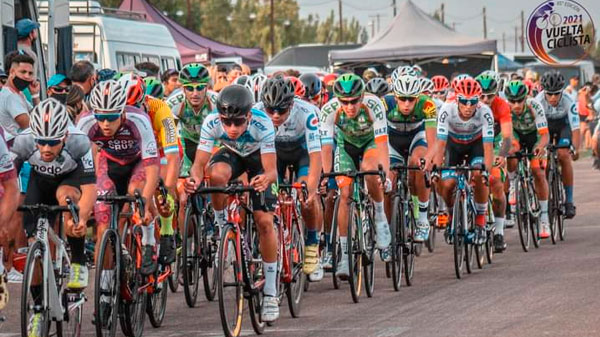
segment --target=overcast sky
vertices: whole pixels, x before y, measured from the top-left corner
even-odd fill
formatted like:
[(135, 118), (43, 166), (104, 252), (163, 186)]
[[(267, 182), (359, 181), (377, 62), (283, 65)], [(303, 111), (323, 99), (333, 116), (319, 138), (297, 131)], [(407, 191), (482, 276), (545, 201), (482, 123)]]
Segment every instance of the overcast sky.
[[(520, 13), (522, 9), (525, 13), (525, 25), (530, 14), (543, 0), (487, 0), (483, 1), (455, 0), (412, 0), (423, 10), (430, 15), (440, 8), (441, 2), (445, 3), (445, 21), (450, 25), (456, 21), (456, 30), (474, 36), (483, 37), (482, 8), (486, 6), (487, 16), (488, 38), (499, 40), (498, 47), (502, 52), (502, 34), (504, 31), (506, 38), (506, 52), (514, 52), (514, 27), (518, 26), (520, 35)], [(392, 0), (342, 0), (343, 4), (342, 12), (344, 16), (353, 16), (357, 18), (362, 26), (367, 27), (370, 36), (372, 30), (368, 25), (371, 20), (377, 20), (373, 17), (380, 13), (380, 24), (382, 29), (392, 21), (393, 15)], [(311, 13), (316, 13), (323, 17), (327, 15), (333, 8), (338, 13), (338, 0), (298, 0), (300, 7), (300, 14), (304, 17)], [(590, 14), (595, 21), (597, 33), (600, 23), (600, 0), (577, 0)], [(396, 0), (398, 5), (407, 0)]]

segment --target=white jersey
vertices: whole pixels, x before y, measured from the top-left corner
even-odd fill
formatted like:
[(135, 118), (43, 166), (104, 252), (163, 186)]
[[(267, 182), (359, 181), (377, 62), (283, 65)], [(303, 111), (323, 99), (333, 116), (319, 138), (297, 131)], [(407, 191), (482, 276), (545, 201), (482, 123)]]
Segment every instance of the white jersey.
[(433, 97), (430, 98), (434, 101), (434, 102), (436, 106), (436, 110), (439, 112), (441, 110), (442, 106), (444, 103), (445, 102), (437, 98)]
[[(165, 99), (167, 104), (171, 110), (174, 118), (179, 119), (180, 111), (184, 108), (186, 100), (185, 94), (182, 87), (173, 91), (169, 97)], [(206, 90), (206, 95), (212, 105), (212, 106), (216, 106), (216, 101), (219, 94), (215, 92), (210, 90)]]
[[(295, 98), (290, 112), (286, 121), (276, 128), (275, 143), (277, 147), (287, 149), (294, 149), (299, 147), (306, 148), (308, 153), (319, 152), (321, 148), (319, 129), (319, 118), (318, 120), (319, 109), (315, 106), (302, 100)], [(262, 101), (254, 105), (254, 109), (264, 111), (264, 105)]]
[(490, 108), (486, 105), (480, 102), (477, 106), (476, 111), (470, 119), (464, 121), (459, 114), (457, 102), (450, 102), (443, 105), (438, 115), (437, 132), (437, 138), (446, 142), (450, 138), (454, 143), (468, 144), (480, 138), (485, 142), (493, 143), (494, 137), (494, 123), (493, 114)]
[(2, 181), (2, 177), (4, 173), (11, 172), (14, 168), (13, 161), (11, 158), (6, 141), (5, 141), (2, 128), (0, 128), (0, 182)]
[(563, 93), (559, 102), (556, 106), (551, 106), (548, 102), (545, 97), (545, 92), (543, 91), (536, 96), (536, 98), (541, 105), (545, 113), (547, 119), (550, 124), (552, 121), (561, 120), (568, 117), (568, 121), (572, 131), (578, 129), (579, 129), (579, 123), (580, 123), (577, 105), (570, 97)]
[(245, 157), (259, 150), (261, 154), (271, 153), (275, 153), (275, 131), (271, 119), (263, 112), (252, 108), (252, 116), (244, 133), (236, 139), (229, 138), (223, 127), (218, 113), (214, 112), (207, 116), (204, 120), (201, 131), (200, 140), (197, 149), (206, 152), (211, 153), (217, 141), (239, 155)]

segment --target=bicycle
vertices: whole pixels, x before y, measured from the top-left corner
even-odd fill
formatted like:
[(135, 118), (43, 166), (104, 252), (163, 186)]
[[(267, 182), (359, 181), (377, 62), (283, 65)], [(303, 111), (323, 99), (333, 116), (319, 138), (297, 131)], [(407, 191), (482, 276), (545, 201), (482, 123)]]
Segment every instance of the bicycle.
[[(217, 290), (220, 316), (224, 334), (229, 337), (237, 336), (241, 333), (244, 299), (248, 300), (249, 313), (254, 331), (258, 334), (262, 334), (266, 325), (260, 318), (262, 302), (262, 290), (265, 281), (263, 277), (262, 262), (258, 248), (258, 236), (252, 219), (253, 209), (242, 199), (242, 195), (247, 192), (255, 193), (254, 188), (249, 186), (244, 186), (240, 181), (234, 181), (223, 187), (201, 187), (194, 192), (199, 195), (203, 194), (222, 193), (228, 195), (227, 208), (228, 219), (226, 225), (221, 229), (218, 255), (217, 272)], [(264, 206), (264, 193), (260, 193), (262, 203)], [(228, 289), (233, 289), (233, 294), (226, 293)], [(233, 306), (228, 309), (228, 304)]]
[[(350, 284), (351, 295), (354, 302), (358, 304), (362, 286), (362, 273), (364, 272), (365, 289), (368, 297), (372, 297), (374, 291), (374, 287), (375, 237), (375, 233), (373, 217), (374, 208), (372, 200), (368, 196), (365, 184), (364, 177), (370, 175), (378, 175), (382, 181), (385, 181), (385, 174), (380, 164), (378, 170), (336, 172), (323, 174), (321, 178), (344, 176), (353, 179), (353, 192), (350, 201), (349, 210), (350, 218), (348, 222), (347, 244), (347, 253), (349, 269), (349, 275), (348, 280)], [(337, 212), (341, 198), (337, 198), (335, 207), (336, 211), (334, 218), (334, 227), (337, 228)]]
[[(142, 218), (144, 214), (144, 201), (137, 189), (133, 196), (127, 195), (122, 196), (112, 195), (97, 196), (97, 200), (110, 204), (111, 212), (110, 222), (101, 239), (101, 243), (96, 266), (94, 299), (95, 317), (94, 322), (97, 336), (115, 337), (117, 317), (119, 318), (121, 329), (126, 336), (139, 337), (143, 331), (146, 302), (146, 291), (138, 291), (142, 283), (142, 277), (138, 267), (135, 263), (141, 259), (141, 248), (132, 233), (136, 232), (141, 235), (141, 228), (133, 222), (133, 215), (138, 210)], [(131, 206), (130, 212), (119, 212), (126, 203)], [(119, 233), (119, 220), (121, 216), (126, 218)]]
[[(390, 229), (392, 232), (392, 250), (391, 273), (393, 286), (395, 291), (399, 291), (402, 283), (402, 274), (404, 274), (405, 281), (407, 286), (412, 285), (412, 278), (414, 274), (414, 269), (415, 257), (417, 253), (417, 246), (422, 244), (417, 243), (413, 240), (416, 228), (416, 220), (414, 212), (414, 207), (409, 190), (408, 171), (415, 170), (422, 170), (417, 166), (409, 166), (402, 164), (394, 164), (389, 168), (397, 172), (395, 184), (396, 188), (392, 196)], [(429, 180), (425, 177), (426, 186), (429, 187)]]
[(218, 249), (218, 233), (215, 229), (214, 222), (214, 216), (211, 205), (207, 198), (200, 194), (195, 193), (189, 195), (184, 211), (184, 227), (182, 235), (181, 254), (181, 272), (183, 276), (183, 285), (186, 302), (189, 307), (195, 307), (200, 281), (200, 276), (202, 276), (205, 295), (208, 301), (213, 301), (217, 293), (216, 284), (217, 276), (215, 272), (217, 260), (216, 256)]
[(303, 291), (306, 280), (302, 270), (303, 266), (304, 252), (304, 241), (302, 225), (302, 220), (298, 198), (298, 193), (302, 193), (305, 200), (308, 196), (306, 183), (283, 184), (279, 184), (279, 196), (278, 205), (275, 211), (277, 221), (276, 224), (278, 239), (278, 258), (280, 277), (280, 290), (279, 295), (282, 296), (284, 290), (287, 297), (290, 312), (293, 318), (299, 317)]
[(547, 148), (548, 150), (547, 176), (549, 189), (549, 204), (548, 211), (552, 244), (557, 244), (559, 237), (562, 242), (566, 236), (564, 223), (565, 215), (565, 195), (564, 186), (562, 182), (562, 177), (561, 168), (558, 162), (558, 149), (570, 149), (571, 153), (573, 150), (570, 145), (561, 145), (549, 144)]
[(436, 190), (435, 186), (432, 186), (430, 192), (429, 204), (428, 211), (428, 218), (430, 226), (430, 230), (428, 240), (424, 243), (430, 253), (433, 253), (435, 249), (435, 244), (437, 233), (437, 226), (439, 211), (439, 197), (435, 190)]
[[(71, 336), (79, 336), (81, 332), (81, 326), (83, 311), (83, 305), (86, 300), (84, 293), (63, 288), (65, 281), (69, 276), (71, 265), (67, 248), (63, 235), (64, 218), (59, 216), (58, 233), (54, 232), (53, 228), (50, 224), (50, 220), (57, 214), (64, 212), (70, 212), (75, 224), (79, 223), (78, 208), (68, 197), (65, 206), (51, 206), (42, 204), (18, 206), (18, 211), (28, 211), (35, 215), (38, 220), (36, 226), (35, 241), (29, 246), (23, 280), (21, 300), (21, 336), (26, 337), (30, 334), (30, 323), (37, 318), (42, 325), (41, 330), (43, 336), (67, 334)], [(55, 330), (51, 332), (51, 321), (55, 321)], [(52, 254), (51, 241), (54, 246), (54, 260)], [(67, 327), (62, 326), (66, 321)]]
[[(326, 254), (325, 250), (331, 249), (332, 259), (331, 257), (332, 263), (331, 268), (324, 268), (324, 272), (329, 272), (333, 274), (332, 278), (334, 289), (339, 289), (340, 285), (339, 279), (335, 275), (337, 270), (337, 266), (340, 260), (342, 254), (341, 249), (341, 242), (340, 244), (338, 229), (336, 216), (338, 211), (339, 205), (338, 201), (339, 197), (339, 190), (335, 189), (333, 197), (334, 201), (333, 204), (334, 204), (332, 220), (330, 231), (330, 237), (328, 243), (325, 237), (325, 233), (323, 233), (321, 240), (322, 244), (321, 253)], [(325, 200), (327, 192), (321, 195), (321, 200), (324, 211), (326, 205)], [(324, 222), (324, 230), (326, 225)]]
[(536, 155), (524, 151), (519, 151), (514, 154), (506, 158), (511, 159), (518, 159), (517, 170), (517, 178), (514, 182), (516, 200), (515, 211), (515, 215), (519, 232), (519, 236), (522, 248), (525, 252), (529, 252), (530, 242), (532, 241), (536, 249), (540, 246), (541, 240), (539, 233), (539, 224), (540, 206), (535, 187), (533, 176), (531, 173), (531, 164), (530, 159)]
[[(447, 243), (453, 245), (454, 261), (455, 273), (457, 278), (461, 279), (463, 275), (463, 268), (466, 264), (467, 273), (471, 273), (473, 269), (473, 260), (474, 246), (473, 242), (474, 238), (475, 214), (475, 206), (472, 187), (468, 176), (471, 171), (480, 171), (485, 172), (485, 168), (473, 167), (463, 164), (455, 166), (434, 168), (433, 170), (439, 172), (448, 170), (455, 171), (457, 180), (454, 192), (454, 203), (452, 213), (452, 220), (446, 228), (444, 235)], [(485, 180), (487, 186), (487, 176), (483, 175)]]

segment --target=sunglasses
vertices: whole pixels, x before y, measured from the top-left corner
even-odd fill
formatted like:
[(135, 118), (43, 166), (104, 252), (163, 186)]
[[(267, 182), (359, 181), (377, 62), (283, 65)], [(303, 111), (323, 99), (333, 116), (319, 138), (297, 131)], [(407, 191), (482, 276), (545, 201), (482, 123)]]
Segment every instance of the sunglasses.
[(280, 116), (283, 115), (287, 114), (289, 112), (289, 108), (284, 108), (278, 107), (276, 108), (265, 108), (265, 111), (270, 115), (279, 114)]
[(559, 92), (546, 92), (545, 94), (549, 96), (557, 96), (562, 94), (562, 91), (557, 91)]
[(99, 122), (105, 122), (103, 121), (113, 122), (115, 121), (121, 117), (121, 114), (117, 113), (105, 113), (101, 114), (95, 113), (94, 115), (95, 119)]
[(458, 98), (458, 102), (463, 105), (475, 105), (479, 102), (479, 98), (475, 97), (470, 99), (459, 97)]
[(405, 102), (410, 102), (410, 103), (414, 102), (417, 98), (418, 97), (410, 96), (396, 96), (396, 98), (398, 101)]
[(526, 99), (524, 98), (520, 98), (522, 99), (507, 99), (508, 102), (512, 104), (516, 104), (521, 103)]
[(447, 91), (445, 90), (441, 91), (435, 91), (434, 90), (433, 95), (446, 95), (447, 93)]
[(237, 127), (244, 125), (247, 121), (247, 119), (245, 118), (223, 118), (221, 117), (220, 119), (222, 123), (224, 125), (229, 127), (233, 125)]
[(354, 105), (358, 103), (361, 99), (361, 97), (359, 97), (349, 100), (339, 100), (342, 105)]
[(68, 93), (70, 89), (70, 87), (63, 87), (57, 86), (53, 86), (49, 88), (54, 91), (56, 93)]
[(496, 95), (497, 94), (484, 94), (480, 97), (483, 99), (489, 100), (493, 99)]
[(35, 139), (35, 143), (40, 146), (48, 146), (53, 147), (59, 145), (62, 141), (62, 139), (58, 140), (51, 140), (39, 139)]
[(0, 78), (0, 83), (4, 85), (5, 84), (7, 83), (7, 78)]
[(183, 87), (186, 91), (191, 92), (196, 91), (200, 91), (204, 90), (207, 86), (207, 84), (198, 84), (194, 85), (184, 85)]

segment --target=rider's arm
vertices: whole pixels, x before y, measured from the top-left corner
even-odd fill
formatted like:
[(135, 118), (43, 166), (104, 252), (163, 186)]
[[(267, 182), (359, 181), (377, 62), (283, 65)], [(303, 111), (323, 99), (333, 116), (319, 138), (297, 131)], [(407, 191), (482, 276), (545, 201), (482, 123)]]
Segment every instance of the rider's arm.
[(539, 137), (536, 147), (541, 150), (545, 148), (549, 142), (549, 133), (547, 120), (545, 116), (544, 110), (541, 104), (535, 100), (530, 100), (530, 109), (533, 115), (534, 115), (534, 119), (536, 127)]
[[(127, 117), (132, 120), (137, 127), (140, 133), (141, 153), (142, 164), (144, 168), (146, 178), (142, 194), (146, 201), (146, 208), (148, 208), (158, 185), (160, 169), (158, 155), (157, 144), (149, 118), (141, 118), (133, 114)], [(149, 215), (150, 211), (145, 214)]]
[(575, 150), (579, 150), (580, 145), (581, 141), (580, 136), (580, 130), (579, 126), (580, 122), (577, 108), (577, 104), (567, 99), (568, 102), (567, 106), (568, 110), (568, 119), (569, 123), (572, 133), (572, 140)]
[(306, 120), (305, 139), (309, 156), (309, 170), (307, 180), (307, 188), (310, 193), (316, 192), (317, 189), (322, 168), (321, 155), (321, 146), (319, 129), (318, 110), (315, 106), (314, 112), (308, 115)]
[(500, 123), (502, 139), (502, 144), (499, 150), (499, 157), (506, 157), (509, 153), (511, 148), (512, 142), (512, 119), (511, 110), (509, 104), (503, 99), (498, 97), (497, 99), (501, 103), (495, 106), (500, 110), (499, 112), (500, 119), (498, 122)]
[(371, 96), (369, 95), (366, 100), (366, 103), (374, 119), (374, 124), (373, 124), (375, 143), (381, 157), (380, 164), (382, 164), (385, 173), (389, 178), (389, 170), (390, 166), (389, 155), (388, 141), (387, 120), (385, 114), (385, 109), (380, 99), (375, 96)]
[(436, 140), (433, 147), (433, 161), (436, 166), (441, 165), (446, 147), (449, 127), (449, 119), (450, 103), (445, 103), (442, 107), (437, 119), (437, 123), (436, 134), (437, 132)]
[(9, 219), (13, 216), (17, 208), (19, 199), (19, 188), (17, 180), (17, 176), (16, 171), (12, 171), (11, 178), (5, 180), (0, 183), (4, 191), (4, 193), (0, 201), (0, 224), (4, 225), (9, 223)]
[(201, 183), (204, 176), (204, 169), (210, 159), (216, 140), (216, 130), (214, 120), (216, 116), (210, 115), (203, 121), (200, 137), (197, 148), (194, 161), (190, 169), (190, 178), (194, 180), (196, 185)]
[(432, 100), (428, 100), (423, 107), (423, 112), (425, 116), (425, 121), (424, 119), (425, 127), (425, 132), (427, 144), (427, 150), (426, 157), (431, 159), (435, 152), (435, 147), (437, 128), (437, 108), (435, 102)]
[(158, 135), (167, 161), (167, 172), (165, 182), (167, 189), (171, 191), (175, 190), (177, 181), (179, 174), (179, 148), (176, 125), (173, 116), (169, 107), (166, 103), (158, 99), (153, 99), (148, 101), (150, 107), (156, 110), (153, 122), (155, 130), (160, 130)]
[(333, 153), (334, 135), (336, 110), (339, 105), (338, 99), (333, 99), (322, 107), (321, 111), (319, 128), (321, 139), (322, 148), (321, 152), (323, 173), (330, 173), (333, 168)]
[(91, 147), (90, 146), (78, 162), (78, 167), (76, 170), (79, 174), (81, 178), (81, 197), (78, 204), (79, 207), (80, 223), (85, 225), (91, 216), (97, 195), (96, 188), (96, 177), (94, 157)]
[(483, 122), (482, 129), (482, 136), (484, 151), (484, 163), (487, 171), (492, 168), (494, 154), (493, 151), (494, 129), (494, 121), (492, 111), (486, 106), (482, 105), (482, 115), (481, 117)]

